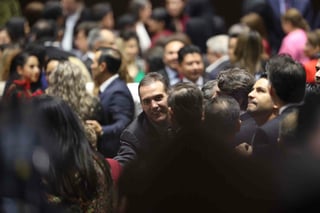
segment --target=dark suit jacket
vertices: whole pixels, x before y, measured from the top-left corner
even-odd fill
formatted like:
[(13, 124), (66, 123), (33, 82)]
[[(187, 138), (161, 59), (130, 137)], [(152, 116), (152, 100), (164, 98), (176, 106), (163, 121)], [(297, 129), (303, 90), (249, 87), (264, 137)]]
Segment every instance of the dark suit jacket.
[(104, 113), (104, 117), (102, 122), (103, 134), (102, 138), (98, 141), (98, 150), (106, 157), (112, 158), (116, 155), (120, 146), (120, 135), (124, 128), (132, 121), (134, 114), (134, 104), (133, 99), (129, 90), (127, 87), (125, 82), (118, 78), (116, 78), (100, 95), (101, 105), (102, 103)]
[(242, 120), (241, 121), (241, 125), (240, 130), (235, 136), (234, 144), (233, 145), (234, 147), (244, 142), (251, 144), (252, 138), (255, 132), (257, 127), (258, 127), (254, 119), (251, 116), (246, 119)]
[(209, 72), (209, 76), (210, 80), (218, 79), (217, 78), (218, 74), (223, 70), (230, 68), (231, 68), (231, 65), (229, 60), (225, 61), (224, 61), (217, 66), (217, 67), (213, 69)]
[(279, 131), (280, 123), (285, 116), (289, 113), (293, 111), (298, 109), (298, 105), (296, 106), (291, 106), (287, 108), (279, 115), (275, 118), (269, 121), (263, 125), (256, 129), (255, 135), (253, 137), (252, 144), (253, 150), (253, 154), (257, 156), (265, 156), (267, 157), (275, 151), (275, 148), (278, 143)]
[(129, 162), (136, 158), (137, 155), (144, 155), (148, 153), (154, 147), (161, 144), (165, 140), (167, 136), (166, 132), (164, 132), (161, 135), (150, 122), (143, 111), (122, 133), (120, 137), (120, 141), (121, 145), (120, 149), (117, 155), (114, 159), (116, 160), (123, 166)]

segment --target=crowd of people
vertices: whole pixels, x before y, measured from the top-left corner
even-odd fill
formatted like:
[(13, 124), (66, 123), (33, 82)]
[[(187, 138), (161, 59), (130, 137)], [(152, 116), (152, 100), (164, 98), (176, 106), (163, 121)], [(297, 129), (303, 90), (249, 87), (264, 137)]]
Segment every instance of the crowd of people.
[(230, 212), (238, 211), (257, 212), (304, 212), (316, 208), (320, 190), (318, 163), (320, 159), (320, 28), (319, 11), (313, 9), (310, 1), (243, 1), (243, 15), (238, 22), (227, 28), (222, 17), (218, 16), (208, 0), (165, 0), (162, 7), (152, 7), (150, 0), (129, 0), (126, 13), (114, 18), (112, 3), (104, 1), (87, 8), (83, 0), (49, 0), (44, 3), (30, 2), (20, 15), (15, 2), (14, 13), (0, 27), (0, 172), (0, 209), (4, 212), (195, 212), (203, 211)]

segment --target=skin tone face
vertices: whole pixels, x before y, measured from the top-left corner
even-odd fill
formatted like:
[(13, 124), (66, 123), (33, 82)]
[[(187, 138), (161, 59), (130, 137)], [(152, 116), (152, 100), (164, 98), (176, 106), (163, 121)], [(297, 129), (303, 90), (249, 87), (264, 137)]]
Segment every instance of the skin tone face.
[(139, 91), (140, 99), (143, 111), (144, 111), (151, 122), (153, 122), (158, 125), (166, 124), (168, 117), (167, 95), (167, 94), (164, 89), (164, 85), (159, 80), (148, 85), (142, 86)]
[(51, 74), (55, 71), (59, 63), (59, 61), (57, 60), (51, 60), (47, 65), (45, 72), (46, 81), (49, 82), (49, 78)]
[(204, 69), (204, 64), (202, 58), (202, 56), (198, 53), (191, 53), (185, 55), (184, 58), (179, 67), (179, 69), (182, 75), (189, 80), (195, 83), (203, 73)]
[(170, 68), (177, 71), (179, 63), (178, 62), (178, 52), (184, 45), (182, 42), (178, 41), (172, 41), (166, 45), (164, 49), (163, 60), (164, 64)]
[(316, 69), (315, 80), (317, 84), (320, 84), (320, 59), (318, 59), (318, 61), (316, 65)]
[(183, 12), (185, 5), (184, 0), (166, 0), (166, 8), (170, 16), (171, 15), (173, 17), (177, 17)]
[(253, 87), (252, 91), (248, 94), (248, 102), (247, 111), (251, 113), (252, 114), (264, 114), (272, 112), (274, 109), (274, 104), (270, 95), (269, 90), (269, 82), (267, 79), (263, 78), (258, 80), (257, 80)]
[(87, 38), (85, 34), (84, 30), (82, 30), (78, 32), (75, 38), (75, 45), (79, 51), (80, 50), (82, 53), (86, 53), (88, 50), (88, 45)]
[(140, 9), (139, 14), (140, 21), (143, 21), (141, 22), (146, 23), (150, 16), (151, 16), (152, 10), (152, 6), (150, 2), (148, 2), (144, 7)]
[(108, 13), (105, 17), (104, 15), (104, 18), (102, 20), (101, 25), (102, 23), (102, 28), (111, 29), (115, 28), (114, 27), (114, 17), (113, 12)]
[(0, 33), (0, 45), (3, 44), (9, 44), (11, 41), (7, 31), (5, 30), (1, 30)]
[(124, 42), (124, 55), (129, 62), (134, 61), (137, 56), (138, 56), (139, 50), (138, 41), (134, 38), (133, 38), (129, 39), (130, 40)]
[(228, 49), (228, 53), (229, 57), (232, 62), (235, 62), (236, 60), (234, 53), (234, 52), (236, 48), (237, 42), (237, 38), (233, 37), (229, 39)]
[(18, 66), (17, 70), (19, 74), (22, 78), (23, 79), (29, 80), (31, 83), (36, 82), (39, 80), (40, 73), (39, 62), (37, 57), (33, 56), (29, 56), (26, 61), (26, 63), (21, 67), (22, 66)]

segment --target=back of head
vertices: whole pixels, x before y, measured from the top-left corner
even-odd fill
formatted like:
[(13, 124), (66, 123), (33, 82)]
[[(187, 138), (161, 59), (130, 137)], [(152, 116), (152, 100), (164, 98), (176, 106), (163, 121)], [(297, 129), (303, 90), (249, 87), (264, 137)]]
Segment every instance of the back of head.
[(114, 74), (118, 73), (120, 67), (122, 62), (122, 58), (121, 53), (117, 50), (113, 48), (107, 47), (102, 47), (104, 48), (99, 48), (98, 52), (99, 51), (101, 51), (101, 54), (98, 61), (99, 63), (100, 64), (104, 62), (107, 64), (107, 69), (109, 73)]
[(267, 34), (267, 32), (265, 26), (264, 21), (261, 16), (257, 13), (252, 12), (248, 14), (247, 14), (241, 18), (241, 23), (246, 25), (247, 26), (252, 30), (254, 30), (258, 32), (262, 37), (266, 38)]
[(97, 22), (102, 20), (105, 16), (113, 12), (113, 10), (111, 6), (108, 2), (103, 2), (105, 3), (97, 3), (92, 6), (92, 20)]
[[(63, 200), (75, 198), (86, 200), (90, 200), (96, 195), (97, 183), (97, 175), (93, 166), (92, 152), (88, 141), (87, 141), (83, 127), (78, 117), (68, 105), (69, 104), (58, 98), (44, 95), (36, 97), (32, 100), (33, 104), (39, 115), (43, 120), (42, 126), (43, 130), (47, 135), (47, 139), (44, 143), (46, 147), (50, 151), (49, 155), (50, 167), (48, 174), (45, 175), (46, 185), (49, 194), (60, 197)], [(77, 202), (75, 199), (73, 202)]]
[(205, 106), (204, 121), (204, 128), (206, 135), (212, 135), (216, 138), (223, 140), (223, 142), (230, 142), (232, 138), (239, 129), (240, 109), (239, 105), (235, 99), (229, 96), (218, 96), (207, 102)]
[(31, 32), (35, 41), (40, 43), (42, 42), (51, 41), (55, 41), (57, 38), (57, 26), (55, 21), (54, 20), (50, 20), (40, 19), (42, 20), (38, 20), (33, 26)]
[(286, 11), (286, 12), (282, 17), (282, 21), (285, 21), (291, 23), (293, 27), (302, 29), (306, 31), (308, 31), (310, 28), (307, 22), (303, 17), (301, 13), (300, 13), (298, 9), (294, 8), (291, 8)]
[(20, 43), (25, 39), (26, 34), (25, 29), (26, 19), (22, 17), (12, 17), (7, 21), (5, 25), (8, 33), (12, 42), (12, 43), (21, 45), (24, 43)]
[(216, 80), (211, 80), (206, 82), (201, 89), (201, 90), (203, 94), (204, 101), (205, 103), (209, 101), (216, 96), (218, 91), (219, 91), (218, 85), (218, 81), (215, 79)]
[(169, 108), (172, 113), (171, 115), (171, 119), (174, 125), (177, 125), (178, 128), (185, 128), (190, 130), (194, 130), (196, 128), (200, 125), (202, 119), (203, 109), (203, 97), (201, 92), (199, 88), (194, 84), (189, 82), (190, 83), (177, 83), (170, 89), (168, 99), (168, 104)]
[(260, 71), (260, 66), (263, 52), (262, 39), (260, 35), (257, 31), (253, 31), (251, 30), (247, 32), (244, 32), (238, 35), (238, 39), (236, 47), (234, 51), (235, 59), (239, 66), (246, 69), (252, 74), (254, 74)]
[(44, 8), (44, 4), (41, 2), (36, 1), (32, 1), (26, 5), (23, 13), (24, 15), (24, 17), (26, 17), (31, 27), (34, 23), (42, 17), (42, 12)]
[(45, 19), (50, 20), (57, 20), (58, 18), (63, 16), (63, 11), (60, 2), (54, 1), (47, 1), (44, 6), (42, 17)]
[(225, 70), (219, 73), (218, 78), (217, 76), (218, 82), (218, 86), (220, 91), (219, 94), (225, 95), (229, 95), (237, 100), (240, 106), (241, 110), (246, 110), (248, 101), (248, 95), (250, 91), (251, 91), (254, 84), (255, 80), (254, 76), (245, 70), (244, 69), (236, 68), (230, 68), (232, 69)]
[(220, 54), (223, 56), (228, 54), (228, 45), (229, 39), (228, 35), (217, 35), (208, 39), (206, 43), (207, 47), (207, 50), (211, 50), (209, 51)]
[(282, 102), (287, 103), (298, 103), (302, 101), (305, 93), (306, 81), (306, 74), (304, 69), (302, 65), (298, 62), (294, 60), (288, 55), (278, 55), (273, 57), (267, 62), (266, 69), (270, 83), (275, 90), (276, 94)]

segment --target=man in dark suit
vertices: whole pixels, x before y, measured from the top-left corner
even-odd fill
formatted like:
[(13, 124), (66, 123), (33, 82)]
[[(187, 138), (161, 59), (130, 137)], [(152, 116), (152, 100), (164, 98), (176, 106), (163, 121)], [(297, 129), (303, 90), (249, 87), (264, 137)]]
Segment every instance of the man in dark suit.
[(275, 118), (269, 121), (257, 129), (253, 138), (252, 144), (253, 148), (253, 154), (257, 156), (264, 156), (268, 157), (272, 154), (276, 145), (278, 141), (279, 131), (279, 124), (286, 114), (297, 108), (303, 99), (305, 94), (306, 76), (303, 66), (299, 63), (293, 60), (290, 56), (286, 55), (278, 55), (271, 58), (267, 64), (266, 69), (268, 73), (268, 78), (270, 82), (269, 91), (274, 104), (278, 106), (279, 110), (279, 115)]
[(160, 73), (152, 72), (146, 75), (140, 83), (138, 88), (139, 90), (140, 101), (142, 106), (143, 111), (122, 133), (120, 139), (121, 146), (117, 155), (114, 159), (118, 161), (123, 166), (134, 159), (138, 156), (142, 156), (148, 154), (148, 152), (165, 141), (166, 141), (168, 133), (168, 107), (167, 102), (168, 84), (165, 78)]
[(269, 92), (269, 82), (266, 75), (264, 75), (256, 81), (251, 92), (248, 95), (248, 101), (247, 112), (252, 116), (252, 122), (245, 122), (241, 126), (240, 130), (236, 136), (236, 144), (241, 144), (237, 148), (238, 150), (247, 154), (251, 154), (252, 150), (251, 142), (257, 127), (262, 125), (276, 117), (278, 113), (278, 108), (273, 102)]
[(120, 146), (120, 135), (124, 128), (132, 121), (134, 114), (134, 103), (130, 92), (124, 81), (120, 79), (118, 73), (121, 63), (121, 55), (118, 50), (111, 48), (100, 48), (95, 54), (92, 66), (91, 66), (93, 78), (99, 87), (99, 95), (104, 113), (103, 123), (101, 125), (96, 121), (87, 121), (88, 124), (92, 125), (96, 132), (100, 134), (101, 138), (98, 142), (98, 150), (106, 157), (113, 158), (116, 154)]

